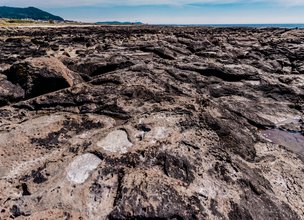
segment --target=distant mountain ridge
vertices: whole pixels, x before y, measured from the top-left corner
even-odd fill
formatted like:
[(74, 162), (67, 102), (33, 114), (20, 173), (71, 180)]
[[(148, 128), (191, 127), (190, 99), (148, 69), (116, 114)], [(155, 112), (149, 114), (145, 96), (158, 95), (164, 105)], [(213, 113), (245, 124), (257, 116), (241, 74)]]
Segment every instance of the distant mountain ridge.
[(20, 8), (13, 7), (1, 6), (0, 9), (0, 18), (15, 19), (24, 19), (43, 20), (49, 20), (60, 21), (64, 21), (64, 19), (60, 17), (44, 11), (34, 7)]
[(100, 24), (113, 25), (140, 25), (144, 23), (140, 22), (127, 22), (111, 21), (107, 21), (103, 22), (96, 22), (96, 24)]

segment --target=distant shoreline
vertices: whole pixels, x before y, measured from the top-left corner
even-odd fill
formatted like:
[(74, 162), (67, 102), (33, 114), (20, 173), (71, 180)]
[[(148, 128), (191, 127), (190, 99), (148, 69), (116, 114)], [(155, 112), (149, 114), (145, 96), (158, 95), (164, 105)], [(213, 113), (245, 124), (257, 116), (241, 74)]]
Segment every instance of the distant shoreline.
[(139, 27), (146, 26), (167, 27), (195, 27), (218, 28), (273, 28), (296, 29), (304, 29), (304, 23), (302, 24), (135, 24), (137, 23), (131, 24), (108, 24), (102, 23), (98, 24), (94, 23), (68, 22), (52, 23), (44, 22), (46, 23), (37, 22), (37, 24), (34, 20), (33, 22), (25, 23), (3, 23), (3, 25), (0, 21), (0, 27), (6, 27), (35, 28), (39, 28), (39, 27), (43, 28), (77, 27), (103, 26), (107, 27), (116, 26), (126, 27), (130, 26)]

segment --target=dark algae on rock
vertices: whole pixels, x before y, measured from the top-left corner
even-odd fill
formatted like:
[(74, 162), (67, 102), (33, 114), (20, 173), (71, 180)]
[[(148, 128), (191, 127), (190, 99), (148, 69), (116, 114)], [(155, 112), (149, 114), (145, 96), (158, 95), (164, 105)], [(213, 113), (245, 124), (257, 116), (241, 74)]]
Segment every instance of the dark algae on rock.
[(295, 220), (304, 218), (304, 150), (304, 60), (304, 30), (284, 29), (214, 28), (198, 27), (112, 26), (46, 28), (4, 28), (0, 29), (0, 219), (122, 219), (129, 220), (168, 219), (172, 220), (187, 219), (259, 220), (272, 219), (283, 220), (290, 219)]

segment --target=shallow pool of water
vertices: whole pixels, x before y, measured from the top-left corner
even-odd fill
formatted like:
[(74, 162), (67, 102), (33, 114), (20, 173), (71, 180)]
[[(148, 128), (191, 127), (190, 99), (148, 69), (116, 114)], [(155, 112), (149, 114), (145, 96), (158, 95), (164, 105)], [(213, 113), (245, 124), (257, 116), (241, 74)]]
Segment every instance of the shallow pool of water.
[(265, 130), (261, 132), (262, 136), (267, 139), (271, 141), (276, 144), (278, 144), (284, 146), (290, 150), (294, 152), (303, 156), (304, 156), (304, 137), (301, 133), (297, 132), (290, 132), (277, 129), (268, 129), (270, 130)]

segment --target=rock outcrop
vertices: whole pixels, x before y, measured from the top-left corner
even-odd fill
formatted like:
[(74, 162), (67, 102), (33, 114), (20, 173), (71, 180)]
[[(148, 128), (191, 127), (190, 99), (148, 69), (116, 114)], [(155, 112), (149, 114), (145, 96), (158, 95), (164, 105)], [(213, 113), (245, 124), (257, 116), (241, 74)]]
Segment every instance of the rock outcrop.
[(62, 89), (75, 85), (82, 82), (81, 78), (78, 74), (71, 71), (65, 66), (56, 58), (38, 58), (28, 59), (14, 64), (7, 70), (2, 73), (7, 76), (7, 80), (14, 84), (19, 86), (23, 89), (25, 94), (24, 98), (27, 99), (31, 98), (48, 93)]
[(304, 74), (304, 30), (280, 29), (265, 29), (170, 27), (139, 26), (141, 27), (14, 28), (0, 29), (0, 189), (0, 219), (217, 219), (282, 219), (304, 219)]

